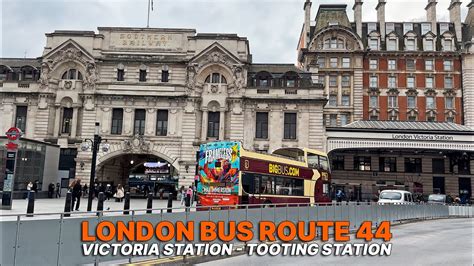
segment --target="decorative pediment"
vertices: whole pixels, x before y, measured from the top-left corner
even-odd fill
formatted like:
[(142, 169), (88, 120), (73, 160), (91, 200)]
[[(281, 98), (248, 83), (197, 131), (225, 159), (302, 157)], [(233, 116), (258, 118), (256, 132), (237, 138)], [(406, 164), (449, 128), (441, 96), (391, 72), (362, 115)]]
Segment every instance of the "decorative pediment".
[(414, 88), (410, 88), (406, 91), (406, 95), (412, 95), (416, 96), (418, 93), (418, 91)]
[(445, 32), (440, 36), (444, 39), (453, 39), (455, 36), (455, 34), (450, 31), (447, 31)]
[(227, 66), (231, 68), (235, 65), (242, 65), (242, 63), (239, 59), (220, 44), (217, 42), (215, 42), (207, 48), (200, 52), (200, 53), (190, 60), (190, 65), (197, 67), (197, 69), (195, 69), (197, 72), (206, 66), (212, 64), (222, 64)]
[(430, 31), (428, 32), (424, 35), (423, 36), (424, 38), (429, 39), (433, 39), (437, 36), (432, 32)]
[(428, 96), (433, 96), (437, 94), (436, 90), (432, 88), (427, 88), (426, 90), (425, 88), (424, 94)]
[(379, 38), (381, 36), (379, 32), (375, 30), (371, 32), (368, 34), (369, 37), (374, 38)]
[(404, 36), (407, 38), (416, 38), (418, 35), (413, 31), (408, 31)]
[(456, 95), (456, 91), (452, 88), (446, 88), (445, 90), (444, 88), (443, 94), (446, 96), (454, 96)]
[(68, 61), (76, 61), (82, 63), (85, 68), (88, 63), (94, 62), (94, 59), (92, 55), (88, 53), (86, 49), (85, 49), (72, 39), (68, 40), (51, 51), (43, 57), (43, 62), (47, 62), (52, 71), (60, 63)]
[(378, 88), (369, 88), (368, 91), (369, 94), (372, 95), (376, 95), (380, 94), (380, 89)]
[(385, 35), (389, 38), (398, 38), (398, 36), (395, 31), (392, 31), (388, 33)]
[(400, 93), (398, 89), (396, 88), (390, 88), (387, 90), (387, 94), (396, 95), (398, 95)]

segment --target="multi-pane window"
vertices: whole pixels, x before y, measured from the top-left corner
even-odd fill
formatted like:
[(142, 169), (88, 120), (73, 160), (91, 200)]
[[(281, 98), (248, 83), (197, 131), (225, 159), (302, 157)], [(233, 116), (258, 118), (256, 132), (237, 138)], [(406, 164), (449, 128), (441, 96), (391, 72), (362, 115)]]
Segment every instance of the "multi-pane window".
[(330, 95), (328, 101), (328, 106), (336, 106), (337, 104), (337, 96), (335, 95)]
[(341, 114), (340, 116), (341, 126), (347, 125), (349, 123), (348, 118), (348, 114)]
[(358, 156), (354, 157), (354, 170), (365, 171), (370, 171), (371, 169), (371, 157), (367, 156)]
[(436, 108), (435, 103), (435, 97), (431, 96), (427, 96), (426, 99), (426, 108), (429, 109), (434, 109)]
[(396, 172), (396, 157), (380, 157), (379, 162), (379, 171), (382, 172)]
[(332, 87), (337, 87), (337, 76), (332, 75), (332, 76), (329, 77), (329, 86)]
[(422, 162), (421, 158), (405, 158), (405, 172), (410, 173), (421, 173), (422, 171)]
[(407, 70), (415, 70), (415, 60), (413, 59), (407, 59), (406, 62), (406, 66)]
[(453, 61), (451, 60), (444, 60), (443, 64), (444, 66), (444, 70), (447, 71), (451, 71), (453, 68)]
[(444, 52), (445, 51), (451, 51), (453, 50), (452, 45), (452, 40), (448, 39), (450, 40), (444, 40), (443, 45)]
[(441, 158), (432, 158), (432, 173), (437, 174), (444, 174), (445, 172), (445, 159)]
[(406, 42), (406, 50), (409, 51), (415, 51), (415, 40), (413, 39), (407, 39)]
[(134, 125), (134, 134), (139, 135), (144, 135), (145, 131), (145, 127), (146, 111), (145, 109), (137, 109), (135, 110)]
[(407, 77), (407, 88), (414, 88), (415, 86), (415, 77), (411, 76), (409, 77)]
[(62, 122), (61, 133), (65, 134), (69, 134), (71, 133), (73, 114), (73, 108), (63, 108), (63, 113)]
[(332, 163), (332, 170), (344, 170), (344, 156), (342, 155), (335, 155), (337, 156), (333, 156), (331, 161)]
[(422, 26), (422, 35), (424, 35), (429, 32), (431, 31), (431, 24), (429, 23), (423, 23)]
[(334, 127), (337, 126), (337, 114), (330, 114), (329, 118), (330, 122), (329, 120), (329, 125)]
[(395, 31), (395, 24), (393, 23), (386, 23), (386, 33), (388, 34), (394, 31)]
[(83, 77), (81, 72), (76, 70), (77, 69), (70, 69), (66, 71), (63, 74), (61, 79), (78, 80), (83, 80)]
[(444, 78), (445, 88), (453, 88), (453, 78), (451, 77), (446, 77)]
[(227, 82), (225, 77), (219, 73), (213, 73), (209, 75), (208, 75), (205, 80), (205, 83), (222, 84), (226, 84)]
[(257, 112), (256, 115), (256, 138), (259, 139), (267, 139), (268, 137), (268, 113), (266, 112)]
[(16, 110), (15, 127), (19, 128), (22, 132), (25, 132), (26, 127), (27, 115), (27, 106), (17, 106)]
[(143, 69), (142, 68), (139, 72), (139, 81), (142, 82), (146, 82), (147, 78), (147, 71)]
[(390, 51), (395, 51), (399, 50), (397, 48), (397, 40), (395, 39), (389, 39), (388, 41), (387, 50)]
[(376, 59), (370, 59), (369, 63), (369, 67), (371, 70), (375, 70), (378, 69), (378, 60)]
[(333, 68), (337, 68), (338, 66), (338, 58), (333, 58), (335, 57), (331, 58), (330, 59), (330, 67)]
[(318, 81), (321, 85), (322, 83), (324, 88), (326, 85), (326, 79), (325, 75), (319, 75), (318, 77)]
[(434, 70), (434, 60), (430, 59), (426, 59), (428, 60), (425, 60), (425, 70), (430, 71)]
[(404, 35), (409, 31), (413, 31), (413, 24), (411, 23), (404, 23), (403, 25), (404, 31)]
[(317, 62), (319, 67), (321, 68), (325, 68), (326, 66), (326, 58), (324, 57), (318, 57)]
[(388, 79), (388, 87), (391, 88), (396, 88), (397, 86), (396, 77), (394, 76), (389, 76)]
[(370, 87), (373, 88), (377, 88), (378, 86), (378, 77), (376, 76), (371, 76), (370, 79)]
[(378, 50), (378, 39), (374, 38), (370, 38), (372, 39), (369, 39), (369, 46), (371, 50)]
[(345, 68), (349, 68), (351, 63), (351, 59), (349, 58), (342, 58), (342, 67)]
[(168, 125), (168, 110), (158, 110), (157, 113), (156, 136), (165, 136), (167, 135)]
[(425, 88), (433, 88), (434, 86), (434, 78), (432, 77), (426, 77), (425, 82), (426, 82), (425, 86), (427, 87)]
[(378, 106), (378, 96), (376, 96), (372, 95), (371, 97), (370, 95), (370, 99), (369, 103), (370, 107), (375, 108), (379, 107)]
[(220, 113), (218, 112), (209, 112), (208, 115), (208, 124), (207, 137), (210, 138), (217, 138), (219, 137), (220, 117)]
[(391, 108), (397, 108), (398, 106), (398, 97), (396, 96), (388, 96), (388, 107)]
[(117, 81), (124, 81), (124, 73), (125, 75), (124, 69), (117, 69)]
[(408, 95), (410, 96), (407, 96), (407, 106), (409, 109), (413, 109), (416, 108), (416, 96), (412, 95)]
[(377, 23), (372, 22), (368, 22), (370, 23), (367, 23), (367, 32), (370, 33), (373, 31), (377, 31)]
[(448, 96), (450, 97), (446, 97), (445, 100), (445, 108), (448, 109), (454, 109), (454, 97)]
[(342, 107), (343, 106), (350, 106), (350, 96), (348, 95), (342, 95), (341, 100)]
[(285, 113), (284, 116), (284, 139), (296, 139), (296, 130), (297, 118), (297, 114), (295, 113)]
[(350, 76), (348, 75), (344, 75), (343, 74), (341, 83), (342, 87), (346, 88), (349, 87), (350, 87)]
[(396, 59), (389, 59), (388, 62), (388, 69), (391, 70), (396, 70), (397, 66), (396, 65), (397, 62)]
[(441, 23), (439, 24), (440, 30), (440, 34), (442, 34), (446, 32), (447, 31), (449, 31), (449, 24), (447, 23)]
[(425, 49), (423, 50), (428, 51), (433, 51), (434, 49), (434, 41), (432, 39), (428, 39), (426, 40), (425, 41)]
[(122, 134), (123, 120), (123, 109), (121, 108), (114, 108), (112, 112), (112, 117), (111, 134), (117, 135), (121, 135)]

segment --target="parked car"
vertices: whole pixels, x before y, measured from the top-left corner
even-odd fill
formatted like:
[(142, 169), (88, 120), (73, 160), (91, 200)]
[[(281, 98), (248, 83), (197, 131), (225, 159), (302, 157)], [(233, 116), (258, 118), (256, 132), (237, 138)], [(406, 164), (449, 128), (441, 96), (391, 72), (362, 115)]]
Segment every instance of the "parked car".
[(411, 192), (400, 190), (385, 190), (381, 192), (379, 196), (378, 203), (382, 205), (385, 204), (414, 204), (413, 201), (413, 197)]
[(428, 202), (426, 203), (433, 204), (449, 204), (453, 203), (453, 199), (451, 196), (442, 194), (430, 194), (428, 198)]

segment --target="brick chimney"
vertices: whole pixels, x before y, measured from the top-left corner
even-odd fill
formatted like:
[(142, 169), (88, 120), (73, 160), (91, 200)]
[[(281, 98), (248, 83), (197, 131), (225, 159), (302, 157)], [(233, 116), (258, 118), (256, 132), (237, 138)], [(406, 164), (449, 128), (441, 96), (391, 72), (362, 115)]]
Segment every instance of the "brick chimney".
[(448, 9), (450, 14), (450, 22), (454, 23), (456, 37), (458, 42), (462, 42), (462, 33), (461, 14), (461, 4), (462, 4), (460, 0), (451, 0), (451, 1), (450, 5)]
[(354, 15), (354, 19), (356, 26), (356, 31), (360, 38), (362, 38), (362, 7), (363, 1), (361, 0), (355, 0), (354, 7), (353, 5)]
[(376, 7), (377, 15), (377, 20), (379, 24), (380, 29), (381, 39), (383, 41), (385, 41), (386, 30), (385, 25), (385, 9), (386, 1), (384, 0), (378, 0), (378, 3)]
[(439, 34), (437, 32), (437, 20), (436, 9), (437, 1), (435, 0), (428, 0), (428, 3), (426, 7), (425, 8), (427, 16), (427, 21), (431, 23), (431, 30), (435, 35)]

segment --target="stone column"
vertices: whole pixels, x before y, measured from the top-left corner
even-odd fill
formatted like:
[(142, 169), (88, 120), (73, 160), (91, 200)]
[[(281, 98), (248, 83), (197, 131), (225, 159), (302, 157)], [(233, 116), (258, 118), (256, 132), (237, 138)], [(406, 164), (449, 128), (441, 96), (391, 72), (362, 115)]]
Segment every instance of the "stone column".
[(75, 138), (77, 134), (77, 130), (78, 116), (78, 108), (74, 106), (73, 111), (72, 125), (71, 132), (71, 138)]
[(223, 111), (220, 111), (219, 128), (219, 140), (224, 140), (225, 136), (225, 110), (221, 110)]
[(202, 113), (202, 126), (201, 137), (201, 141), (206, 141), (207, 136), (208, 124), (208, 110), (203, 110)]
[(61, 112), (61, 108), (60, 106), (56, 106), (55, 116), (54, 125), (54, 130), (53, 135), (54, 137), (58, 137), (59, 135), (60, 127), (61, 121), (60, 123)]

